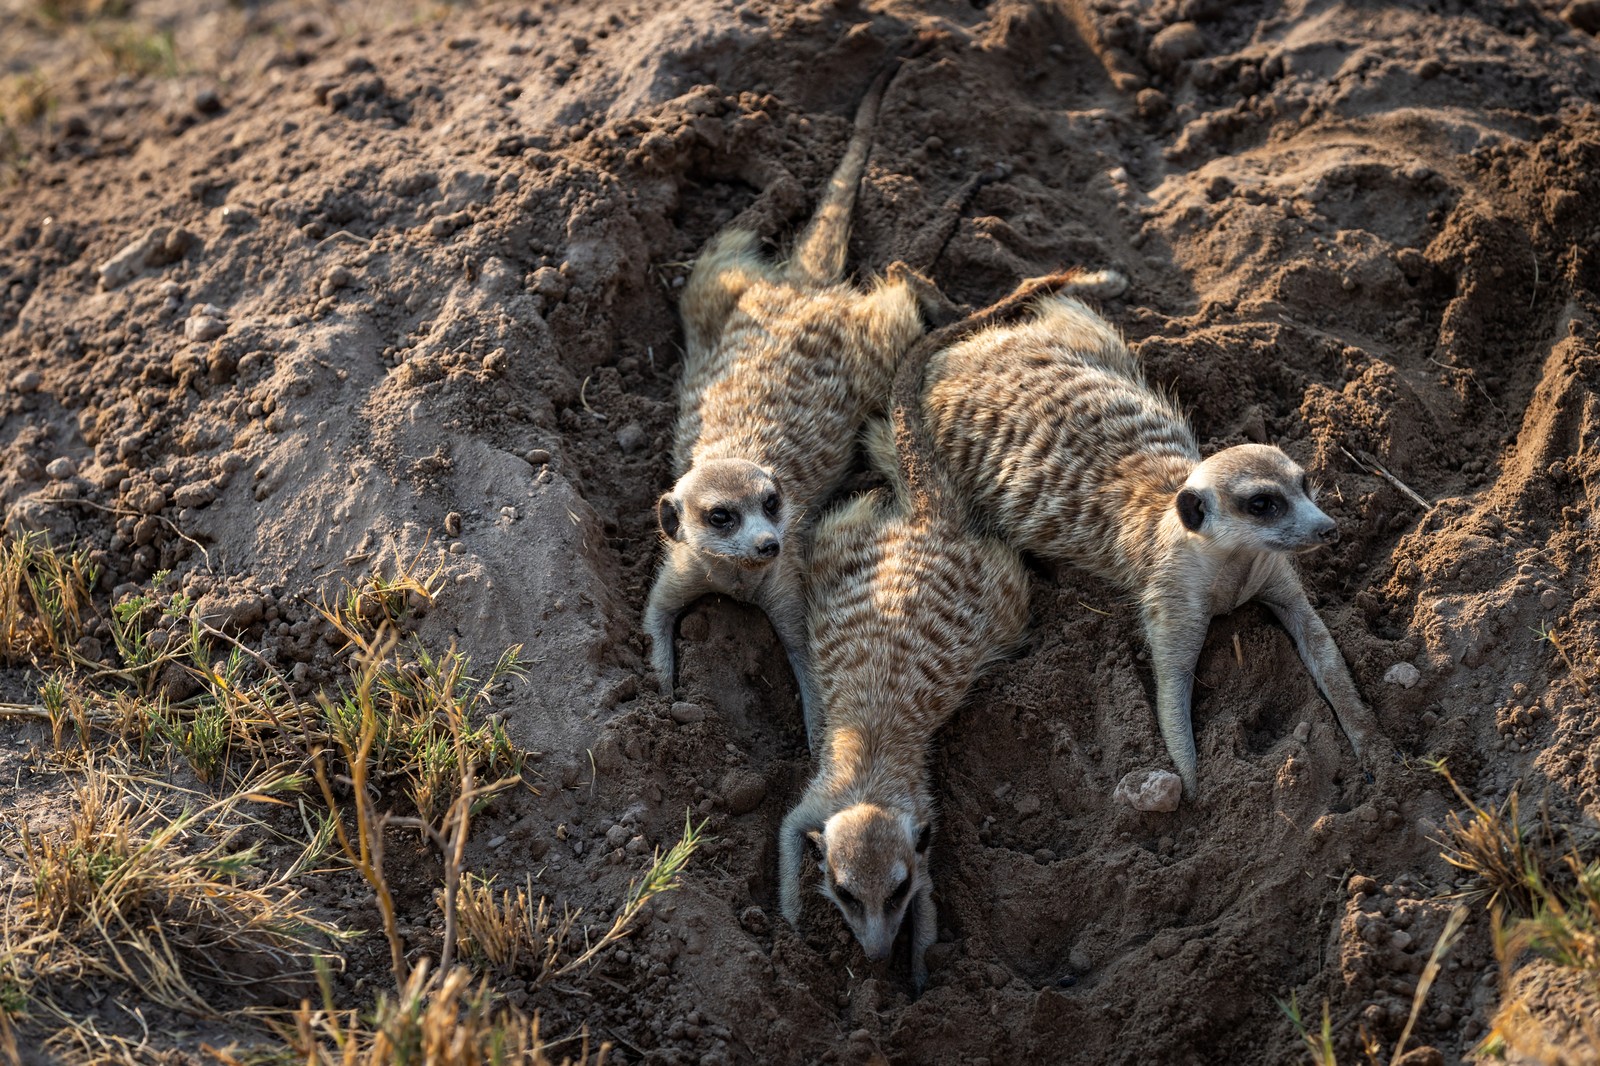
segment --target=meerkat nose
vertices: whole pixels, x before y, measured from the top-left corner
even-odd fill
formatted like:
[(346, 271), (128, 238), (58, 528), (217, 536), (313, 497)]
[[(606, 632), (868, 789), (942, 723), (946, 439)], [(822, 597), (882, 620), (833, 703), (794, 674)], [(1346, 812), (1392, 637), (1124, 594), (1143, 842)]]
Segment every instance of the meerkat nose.
[(1336, 524), (1330, 519), (1327, 524), (1320, 529), (1318, 535), (1323, 542), (1330, 545), (1338, 542), (1340, 534)]
[(759, 555), (765, 558), (772, 558), (778, 555), (781, 549), (781, 542), (774, 536), (767, 534), (757, 538), (756, 549)]

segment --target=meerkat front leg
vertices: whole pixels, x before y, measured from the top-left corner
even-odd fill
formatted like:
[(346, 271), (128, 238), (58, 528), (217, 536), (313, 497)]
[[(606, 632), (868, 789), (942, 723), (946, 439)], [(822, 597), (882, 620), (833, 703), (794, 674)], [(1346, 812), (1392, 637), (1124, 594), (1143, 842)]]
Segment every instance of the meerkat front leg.
[(1197, 756), (1191, 717), (1193, 675), (1209, 626), (1210, 614), (1203, 606), (1189, 602), (1180, 594), (1161, 595), (1160, 589), (1156, 595), (1147, 598), (1144, 611), (1144, 630), (1150, 649), (1157, 690), (1156, 713), (1165, 745), (1183, 781), (1186, 795), (1193, 797), (1197, 791)]
[(801, 911), (802, 865), (808, 833), (821, 827), (810, 813), (808, 805), (803, 802), (785, 817), (779, 833), (779, 889), (780, 911), (785, 920), (797, 930)]
[(926, 986), (928, 975), (925, 955), (927, 950), (937, 940), (937, 913), (932, 897), (932, 879), (924, 876), (912, 902), (911, 943), (911, 966), (914, 988), (920, 994)]
[(1287, 562), (1279, 559), (1276, 571), (1258, 596), (1274, 612), (1293, 640), (1300, 656), (1318, 689), (1334, 710), (1335, 716), (1359, 760), (1370, 741), (1382, 735), (1375, 716), (1362, 700), (1343, 657), (1325, 624), (1310, 603), (1302, 585)]
[(658, 684), (663, 695), (672, 696), (675, 690), (675, 666), (674, 631), (678, 619), (685, 607), (706, 590), (698, 588), (692, 590), (685, 588), (670, 554), (663, 563), (646, 605), (643, 622), (651, 641), (652, 666), (657, 675)]

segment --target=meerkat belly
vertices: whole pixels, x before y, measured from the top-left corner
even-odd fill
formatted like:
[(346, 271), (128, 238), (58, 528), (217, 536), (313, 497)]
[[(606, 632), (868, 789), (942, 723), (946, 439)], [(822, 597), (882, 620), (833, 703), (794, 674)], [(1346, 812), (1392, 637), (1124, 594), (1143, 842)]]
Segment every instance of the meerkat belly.
[(1020, 342), (997, 349), (992, 339), (980, 345), (969, 342), (948, 352), (925, 398), (925, 412), (940, 451), (958, 482), (973, 498), (993, 528), (1017, 548), (1045, 557), (1069, 560), (1108, 577), (1122, 578), (1127, 565), (1116, 550), (1129, 524), (1127, 482), (1162, 456), (1199, 456), (1190, 431), (1168, 402), (1137, 380), (1076, 359), (1070, 353)]

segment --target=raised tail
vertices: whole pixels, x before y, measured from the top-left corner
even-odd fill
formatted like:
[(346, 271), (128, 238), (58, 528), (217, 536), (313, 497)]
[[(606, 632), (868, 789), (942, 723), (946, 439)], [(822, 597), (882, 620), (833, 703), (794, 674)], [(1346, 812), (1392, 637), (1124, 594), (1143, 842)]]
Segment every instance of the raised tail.
[(892, 430), (901, 482), (912, 514), (941, 512), (965, 519), (965, 503), (951, 484), (944, 464), (938, 460), (935, 443), (921, 411), (926, 365), (934, 353), (961, 342), (976, 333), (1018, 315), (1025, 306), (1039, 297), (1057, 293), (1082, 293), (1086, 295), (1119, 295), (1126, 287), (1126, 278), (1112, 270), (1088, 271), (1075, 269), (1024, 280), (1014, 291), (991, 306), (927, 334), (900, 358), (891, 392)]
[(892, 64), (878, 75), (858, 108), (852, 136), (843, 159), (832, 176), (816, 211), (797, 241), (783, 272), (786, 280), (798, 284), (832, 285), (842, 279), (847, 255), (849, 227), (858, 186), (871, 146), (872, 134), (886, 87), (897, 68)]

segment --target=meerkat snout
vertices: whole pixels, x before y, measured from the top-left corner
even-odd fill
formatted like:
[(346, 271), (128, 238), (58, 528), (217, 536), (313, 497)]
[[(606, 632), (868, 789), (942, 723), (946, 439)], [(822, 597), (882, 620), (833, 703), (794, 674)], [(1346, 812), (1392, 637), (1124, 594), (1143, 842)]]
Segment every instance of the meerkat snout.
[(924, 874), (924, 864), (932, 829), (905, 811), (897, 811), (869, 802), (858, 803), (830, 817), (821, 830), (809, 833), (823, 875), (819, 890), (835, 904), (865, 952), (874, 962), (888, 958), (907, 909), (917, 897)]
[(1251, 444), (1225, 449), (1196, 466), (1175, 499), (1175, 508), (1184, 527), (1226, 550), (1243, 547), (1293, 552), (1335, 543), (1340, 538), (1336, 523), (1315, 504), (1315, 492), (1304, 470), (1277, 447)]
[(759, 465), (745, 460), (727, 459), (707, 462), (695, 467), (658, 500), (657, 511), (660, 528), (666, 537), (707, 555), (736, 561), (742, 566), (765, 566), (781, 554), (789, 517), (782, 492), (775, 478)]

